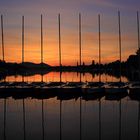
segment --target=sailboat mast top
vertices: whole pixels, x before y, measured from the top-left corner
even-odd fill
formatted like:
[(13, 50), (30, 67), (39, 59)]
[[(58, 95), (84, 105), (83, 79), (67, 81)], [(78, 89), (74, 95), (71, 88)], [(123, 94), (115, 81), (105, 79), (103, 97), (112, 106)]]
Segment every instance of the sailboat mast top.
[(1, 15), (1, 29), (2, 41), (2, 56), (3, 62), (5, 60), (4, 53), (4, 33), (3, 29), (4, 31), (3, 26), (3, 15)]
[(79, 12), (79, 60), (80, 62), (79, 63), (81, 67), (81, 14)]
[(137, 24), (138, 36), (138, 49), (140, 49), (140, 39), (139, 26), (139, 12), (137, 10)]
[(42, 19), (43, 21), (42, 13), (41, 16), (41, 63), (43, 63), (43, 24)]
[(24, 16), (22, 16), (22, 63), (24, 63)]
[(61, 67), (62, 66), (61, 57), (61, 29), (60, 16), (60, 12), (58, 15), (58, 22), (59, 26), (58, 24), (59, 28), (59, 66)]

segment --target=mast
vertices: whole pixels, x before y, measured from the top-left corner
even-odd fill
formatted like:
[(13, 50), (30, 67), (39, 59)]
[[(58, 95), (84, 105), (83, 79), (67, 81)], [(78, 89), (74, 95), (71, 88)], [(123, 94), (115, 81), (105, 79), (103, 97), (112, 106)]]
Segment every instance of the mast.
[[(81, 13), (79, 13), (79, 57), (80, 71), (80, 83), (82, 79), (81, 78), (81, 49), (82, 51), (81, 47), (82, 49), (81, 36)], [(82, 139), (82, 99), (80, 95), (80, 113), (79, 111), (80, 115), (80, 140)]]
[[(138, 52), (140, 49), (140, 37), (139, 24), (139, 12), (137, 10), (137, 28), (138, 40)], [(140, 71), (140, 55), (138, 55), (138, 60), (139, 64), (138, 62), (139, 73)]]
[[(81, 39), (81, 13), (79, 13), (79, 59), (80, 71), (81, 69), (81, 50), (82, 46)], [(80, 72), (80, 83), (81, 81), (81, 70)]]
[(60, 83), (62, 80), (62, 76), (61, 78), (62, 74), (61, 76), (62, 72), (62, 68), (61, 55), (61, 29), (60, 16), (60, 12), (58, 15), (58, 21), (59, 35), (59, 60), (60, 74)]
[(140, 49), (140, 38), (139, 25), (139, 12), (137, 10), (137, 25), (138, 37), (138, 49)]
[(42, 17), (42, 13), (41, 15), (41, 63), (43, 63), (43, 28)]
[[(80, 83), (82, 79), (81, 76), (81, 58), (82, 54), (81, 53), (82, 48), (81, 37), (82, 39), (81, 34), (81, 13), (79, 13), (79, 57), (80, 71)], [(80, 140), (82, 140), (82, 98), (80, 95), (80, 113), (79, 111), (80, 115)]]
[(24, 16), (22, 16), (22, 63), (24, 63)]
[(5, 61), (4, 52), (4, 33), (3, 29), (4, 31), (3, 26), (3, 15), (1, 15), (1, 30), (2, 42), (2, 60)]
[[(41, 63), (43, 69), (43, 17), (41, 13)], [(44, 140), (44, 103), (42, 98), (42, 139)], [(43, 72), (41, 75), (41, 82), (43, 82)]]
[(100, 75), (101, 69), (101, 31), (100, 18), (100, 13), (98, 16), (98, 21), (99, 35), (99, 82), (101, 82), (101, 73)]
[(122, 48), (121, 41), (121, 25), (120, 21), (121, 23), (120, 19), (121, 21), (120, 16), (120, 11), (118, 11), (118, 21), (119, 35), (119, 51), (120, 57), (119, 55), (120, 63), (120, 83), (121, 81), (121, 60), (122, 62), (121, 58), (122, 60), (121, 51), (121, 46)]
[(81, 67), (81, 14), (79, 12), (79, 61)]
[[(41, 65), (43, 69), (43, 17), (41, 13)], [(41, 73), (41, 82), (43, 82), (43, 73)]]
[[(22, 16), (22, 65), (24, 62), (24, 16)], [(22, 75), (22, 82), (24, 82), (24, 75)]]

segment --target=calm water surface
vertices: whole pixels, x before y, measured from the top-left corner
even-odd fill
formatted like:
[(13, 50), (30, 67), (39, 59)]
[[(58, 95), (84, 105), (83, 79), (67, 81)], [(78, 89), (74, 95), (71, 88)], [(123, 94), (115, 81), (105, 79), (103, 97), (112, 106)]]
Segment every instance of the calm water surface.
[[(74, 72), (63, 72), (61, 77), (63, 82), (70, 81), (79, 81), (80, 77), (80, 73)], [(55, 81), (60, 81), (60, 73), (58, 72), (50, 72), (44, 75), (43, 76), (43, 80), (44, 82)], [(85, 74), (81, 74), (81, 79), (83, 82), (88, 81), (99, 81), (99, 75), (95, 74), (87, 73), (83, 73)], [(101, 75), (101, 80), (104, 82), (112, 82), (119, 81), (120, 79), (116, 77), (110, 75), (104, 74)], [(24, 80), (24, 81), (31, 82), (40, 81), (42, 80), (42, 76), (38, 74), (34, 74), (36, 75), (28, 76), (24, 76)], [(22, 81), (22, 77), (23, 78), (21, 75), (15, 75), (11, 76), (7, 76), (5, 80), (8, 81)], [(128, 80), (127, 78), (122, 76), (122, 78), (121, 76), (122, 81), (127, 82)]]
[(87, 101), (83, 99), (79, 98), (77, 100), (73, 99), (67, 100), (60, 100), (56, 97), (48, 99), (33, 99), (29, 98), (23, 99), (18, 99), (16, 100), (11, 97), (6, 99), (0, 99), (0, 140), (32, 140), (30, 139), (37, 140), (45, 140), (43, 139), (52, 140), (97, 140), (107, 140), (105, 139), (112, 140), (140, 140), (139, 132), (140, 133), (139, 127), (140, 123), (140, 102), (132, 100), (128, 97), (126, 97), (118, 101), (114, 100), (113, 101), (105, 100), (104, 96), (101, 100), (89, 100)]
[[(5, 98), (0, 96), (0, 140), (140, 140), (140, 101), (132, 100), (128, 97), (123, 98), (119, 100), (107, 100), (104, 96), (102, 99), (92, 100), (86, 100), (81, 97), (74, 99), (75, 98), (65, 100), (59, 99), (57, 97), (45, 99), (26, 98), (24, 99), (14, 99), (13, 97)], [(62, 74), (62, 81), (79, 81), (80, 74), (73, 72), (70, 73), (66, 72)], [(43, 81), (60, 81), (59, 72), (52, 72), (43, 76)], [(87, 73), (82, 76), (82, 81), (99, 81), (99, 75), (94, 75)], [(24, 80), (29, 82), (36, 81), (41, 81), (41, 75), (35, 75), (33, 76), (25, 76)], [(119, 81), (119, 79), (115, 77), (103, 74), (101, 78), (103, 82), (114, 81)], [(10, 76), (6, 77), (6, 81), (22, 81), (22, 76), (16, 75), (18, 76)], [(129, 81), (124, 77), (122, 77), (122, 81)]]

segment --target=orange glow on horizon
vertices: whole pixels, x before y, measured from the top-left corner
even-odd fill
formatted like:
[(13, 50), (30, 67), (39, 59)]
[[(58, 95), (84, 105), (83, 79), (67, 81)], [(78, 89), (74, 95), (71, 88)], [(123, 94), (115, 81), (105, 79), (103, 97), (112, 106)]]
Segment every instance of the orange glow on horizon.
[[(67, 46), (63, 46), (62, 53), (62, 65), (76, 65), (79, 60), (79, 54), (78, 47), (75, 49), (76, 51), (70, 49), (74, 46), (72, 45), (65, 45)], [(101, 62), (104, 63), (113, 62), (111, 61), (119, 60), (119, 51), (116, 44), (113, 48), (111, 44), (106, 43), (106, 45), (104, 42), (104, 46), (100, 49), (102, 50), (101, 55)], [(52, 66), (59, 65), (59, 61), (58, 50), (57, 45), (51, 45), (51, 44), (47, 46), (51, 46), (51, 48), (48, 48), (48, 47), (44, 45), (44, 51), (43, 56), (44, 63), (46, 63)], [(38, 44), (33, 44), (35, 45), (25, 46), (24, 58), (25, 56), (25, 62), (41, 63), (40, 45)], [(12, 45), (10, 47), (6, 47), (5, 52), (5, 56), (6, 62), (14, 62), (21, 63), (22, 57), (22, 52), (21, 47)], [(82, 62), (84, 62), (88, 65), (92, 63), (92, 60), (95, 60), (95, 63), (98, 63), (98, 45), (97, 45), (93, 47), (90, 44), (89, 46), (89, 50), (86, 50), (83, 45), (82, 58)], [(122, 54), (123, 52), (122, 59), (124, 62), (131, 54), (135, 54), (135, 48), (133, 48), (133, 49), (125, 51), (126, 50), (122, 49)]]
[[(77, 17), (72, 17), (72, 21), (69, 23), (65, 16), (61, 24), (61, 39), (62, 65), (76, 65), (79, 60), (79, 44), (78, 29), (78, 25)], [(26, 21), (25, 28), (25, 52), (24, 50), (25, 62), (41, 63), (41, 44), (40, 39), (41, 41), (40, 32), (40, 17), (36, 18), (30, 19), (29, 18), (24, 21)], [(88, 65), (92, 63), (92, 60), (95, 60), (95, 63), (98, 63), (99, 56), (98, 51), (99, 44), (98, 35), (98, 26), (97, 22), (92, 22), (94, 21), (89, 22), (86, 16), (82, 24), (82, 62)], [(117, 26), (115, 20), (110, 23), (103, 19), (103, 23), (101, 30), (101, 62), (106, 63), (114, 61), (119, 59), (119, 50), (118, 33)], [(57, 19), (49, 21), (47, 21), (44, 16), (43, 29), (43, 58), (44, 62), (52, 66), (59, 65), (58, 30)], [(5, 28), (5, 60), (8, 62), (15, 62), (20, 63), (22, 59), (21, 36), (21, 28), (19, 25), (21, 24), (18, 19), (14, 20), (14, 19), (7, 20), (7, 24), (8, 24)], [(122, 61), (125, 61), (131, 54), (135, 54), (137, 47), (137, 37), (136, 33), (132, 32), (128, 34), (125, 30), (122, 34)], [(1, 50), (0, 48), (0, 54), (2, 54)], [(115, 30), (114, 28), (113, 24), (115, 26)], [(18, 20), (18, 24), (17, 21), (15, 21)]]

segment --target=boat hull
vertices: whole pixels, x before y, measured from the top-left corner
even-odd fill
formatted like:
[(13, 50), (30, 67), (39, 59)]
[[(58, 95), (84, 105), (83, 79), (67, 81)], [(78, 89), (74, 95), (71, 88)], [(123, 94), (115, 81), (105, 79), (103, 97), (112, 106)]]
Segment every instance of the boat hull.
[(105, 88), (106, 95), (107, 94), (118, 94), (121, 93), (119, 94), (123, 93), (127, 93), (127, 88), (118, 88), (110, 87), (112, 88), (108, 87), (110, 88)]
[(83, 93), (87, 94), (100, 93), (104, 93), (105, 89), (101, 87), (91, 87), (89, 88), (83, 88), (82, 91)]
[(140, 95), (140, 87), (136, 88), (138, 87), (134, 88), (129, 88), (129, 94), (136, 94)]

